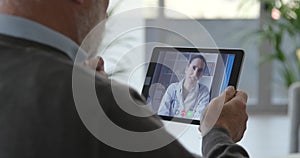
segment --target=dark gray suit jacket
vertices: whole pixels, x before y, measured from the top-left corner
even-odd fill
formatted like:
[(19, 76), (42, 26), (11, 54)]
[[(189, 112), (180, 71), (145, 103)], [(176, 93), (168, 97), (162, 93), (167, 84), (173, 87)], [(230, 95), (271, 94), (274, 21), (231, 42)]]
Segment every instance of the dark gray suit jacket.
[[(140, 158), (147, 157), (151, 158), (158, 157), (168, 158), (175, 157), (193, 157), (179, 142), (175, 141), (164, 147), (159, 149), (147, 152), (129, 152), (118, 150), (106, 145), (94, 137), (86, 128), (82, 122), (76, 110), (73, 97), (72, 88), (72, 73), (73, 63), (64, 53), (54, 48), (31, 41), (0, 35), (0, 146), (0, 158), (52, 158), (56, 157), (67, 158), (85, 158), (108, 157), (112, 158), (123, 157), (121, 158), (134, 157)], [(107, 116), (116, 124), (123, 128), (134, 131), (147, 131), (159, 128), (163, 125), (156, 116), (145, 118), (133, 116), (128, 114), (118, 107), (111, 90), (110, 80), (96, 76), (96, 92), (101, 105)], [(247, 154), (243, 148), (231, 142), (230, 138), (224, 129), (213, 129), (203, 140), (203, 153), (205, 157), (247, 157)], [(131, 96), (140, 102), (144, 102), (142, 98), (135, 92), (131, 90)], [(83, 71), (80, 77), (84, 82), (86, 78), (94, 77)], [(119, 85), (120, 89), (125, 86)]]

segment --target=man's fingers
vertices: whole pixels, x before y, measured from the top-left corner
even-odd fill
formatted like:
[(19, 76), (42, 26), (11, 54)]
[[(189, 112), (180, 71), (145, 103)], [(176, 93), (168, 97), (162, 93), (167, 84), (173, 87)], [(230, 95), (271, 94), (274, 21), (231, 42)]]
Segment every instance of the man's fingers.
[(232, 124), (229, 126), (228, 131), (229, 131), (234, 142), (237, 142), (241, 140), (243, 136), (246, 129), (247, 124), (248, 116), (246, 112), (246, 105), (248, 97), (246, 93), (242, 91), (237, 91), (234, 98), (233, 98), (224, 105), (225, 108), (225, 106), (227, 107), (231, 106), (236, 108), (231, 108), (231, 110), (227, 113), (235, 114), (235, 116), (238, 116), (239, 120), (237, 121), (233, 118), (231, 118), (229, 122)]
[(246, 103), (248, 99), (248, 95), (243, 91), (237, 91), (236, 95), (237, 99), (241, 100), (242, 102)]
[(104, 71), (104, 59), (103, 61), (102, 57), (96, 57), (96, 58), (95, 62), (97, 62), (93, 64), (96, 64), (96, 70), (99, 71)]
[(230, 100), (235, 96), (236, 92), (235, 88), (232, 86), (228, 86), (230, 87), (227, 87), (224, 93), (225, 93), (225, 103), (229, 101)]
[(83, 65), (91, 68), (97, 72), (101, 74), (106, 77), (108, 77), (108, 74), (105, 72), (104, 67), (104, 61), (102, 57), (98, 56), (97, 57), (84, 61)]

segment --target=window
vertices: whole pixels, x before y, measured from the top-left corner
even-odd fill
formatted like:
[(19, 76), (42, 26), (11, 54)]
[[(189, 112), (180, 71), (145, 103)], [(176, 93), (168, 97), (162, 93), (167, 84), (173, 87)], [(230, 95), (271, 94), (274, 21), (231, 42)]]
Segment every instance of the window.
[[(168, 9), (173, 10), (189, 17), (199, 19), (253, 19), (259, 17), (259, 12), (260, 4), (258, 1), (250, 0), (252, 1), (240, 0), (211, 0), (207, 1), (201, 0), (164, 0), (159, 3), (159, 0), (144, 0), (144, 7), (155, 7), (162, 6), (158, 4), (164, 4), (163, 8), (164, 7)], [(165, 11), (165, 18), (171, 18), (180, 19), (185, 17), (180, 16), (180, 14), (175, 14), (172, 12)], [(149, 12), (145, 15), (148, 18), (158, 17), (157, 12)]]

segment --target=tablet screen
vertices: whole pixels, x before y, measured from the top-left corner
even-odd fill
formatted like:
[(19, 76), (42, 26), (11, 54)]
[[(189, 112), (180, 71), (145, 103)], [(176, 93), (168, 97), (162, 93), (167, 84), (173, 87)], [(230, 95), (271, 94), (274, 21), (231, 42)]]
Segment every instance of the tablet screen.
[(243, 50), (237, 49), (213, 49), (191, 48), (182, 48), (158, 47), (154, 49), (147, 73), (142, 93), (147, 99), (148, 104), (154, 112), (162, 118), (166, 120), (196, 124), (199, 124), (202, 113), (212, 98), (218, 96), (230, 85), (237, 86), (240, 71), (244, 54)]

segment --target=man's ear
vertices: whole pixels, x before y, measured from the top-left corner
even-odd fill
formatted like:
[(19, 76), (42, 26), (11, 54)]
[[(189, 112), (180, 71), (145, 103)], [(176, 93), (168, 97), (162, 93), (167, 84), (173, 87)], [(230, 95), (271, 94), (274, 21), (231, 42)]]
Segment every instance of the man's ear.
[(72, 0), (75, 2), (79, 4), (83, 4), (84, 2), (84, 0)]

